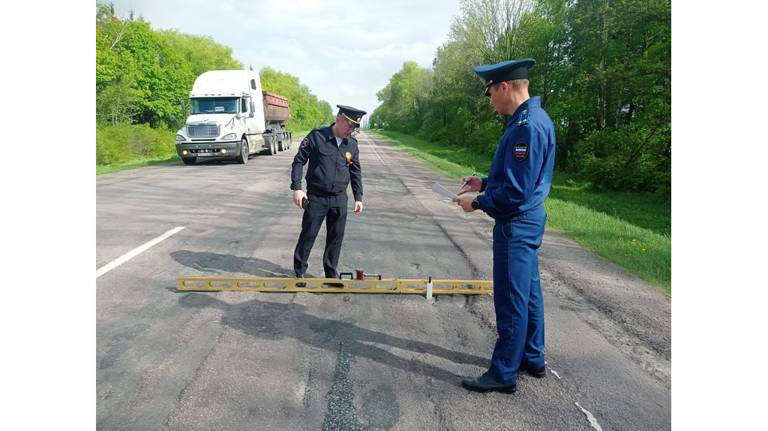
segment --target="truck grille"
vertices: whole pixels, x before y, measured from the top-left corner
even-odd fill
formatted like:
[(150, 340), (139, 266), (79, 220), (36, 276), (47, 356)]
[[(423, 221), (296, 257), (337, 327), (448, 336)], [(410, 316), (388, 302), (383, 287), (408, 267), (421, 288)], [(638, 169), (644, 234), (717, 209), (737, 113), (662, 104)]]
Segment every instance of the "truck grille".
[(219, 126), (215, 124), (200, 124), (196, 125), (188, 125), (187, 129), (189, 137), (194, 138), (204, 138), (217, 137), (219, 134)]

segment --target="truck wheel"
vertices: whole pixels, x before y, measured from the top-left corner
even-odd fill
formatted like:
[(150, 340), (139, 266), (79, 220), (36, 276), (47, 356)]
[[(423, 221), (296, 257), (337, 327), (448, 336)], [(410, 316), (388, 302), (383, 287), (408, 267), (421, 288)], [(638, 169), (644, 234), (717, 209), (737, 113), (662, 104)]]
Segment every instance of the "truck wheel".
[[(270, 154), (270, 138), (265, 136), (263, 139), (264, 139), (264, 143), (261, 148), (259, 152), (259, 154), (263, 155), (264, 154)], [(265, 153), (265, 149), (266, 147), (266, 151)]]
[(238, 163), (242, 164), (246, 164), (248, 160), (249, 151), (248, 147), (248, 143), (246, 139), (247, 138), (242, 138), (241, 143), (240, 151), (240, 155), (236, 159)]
[(192, 165), (196, 164), (196, 157), (184, 157), (182, 158), (181, 158), (183, 163), (186, 165)]
[(278, 141), (278, 151), (284, 151), (285, 149), (284, 145), (284, 141), (282, 139)]
[(276, 137), (272, 137), (274, 138), (270, 139), (270, 146), (269, 153), (270, 155), (274, 155), (277, 154), (278, 150), (278, 145)]
[(291, 149), (290, 148), (292, 144), (292, 136), (290, 132), (288, 133), (287, 134), (287, 149)]

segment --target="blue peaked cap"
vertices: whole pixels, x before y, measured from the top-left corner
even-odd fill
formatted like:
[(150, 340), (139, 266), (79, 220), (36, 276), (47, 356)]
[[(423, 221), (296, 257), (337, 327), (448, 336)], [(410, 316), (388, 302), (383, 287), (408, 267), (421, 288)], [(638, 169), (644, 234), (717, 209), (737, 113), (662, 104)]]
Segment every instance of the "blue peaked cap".
[(488, 87), (495, 83), (503, 81), (528, 78), (528, 70), (535, 65), (535, 60), (531, 58), (517, 60), (510, 60), (491, 65), (482, 65), (474, 68), (475, 73), (486, 81), (486, 95), (488, 95)]

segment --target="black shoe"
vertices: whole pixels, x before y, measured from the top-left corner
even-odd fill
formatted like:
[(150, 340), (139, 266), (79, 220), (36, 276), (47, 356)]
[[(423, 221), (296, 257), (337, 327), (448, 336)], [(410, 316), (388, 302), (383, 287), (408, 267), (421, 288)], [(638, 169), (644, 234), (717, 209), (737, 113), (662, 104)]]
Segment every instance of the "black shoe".
[(466, 389), (473, 391), (482, 392), (496, 391), (504, 393), (514, 393), (516, 390), (516, 384), (506, 384), (498, 382), (491, 376), (489, 372), (487, 372), (477, 378), (471, 379), (462, 379), (462, 386)]
[(536, 378), (544, 378), (546, 375), (546, 367), (536, 367), (530, 364), (522, 363), (518, 370), (523, 371), (532, 376)]

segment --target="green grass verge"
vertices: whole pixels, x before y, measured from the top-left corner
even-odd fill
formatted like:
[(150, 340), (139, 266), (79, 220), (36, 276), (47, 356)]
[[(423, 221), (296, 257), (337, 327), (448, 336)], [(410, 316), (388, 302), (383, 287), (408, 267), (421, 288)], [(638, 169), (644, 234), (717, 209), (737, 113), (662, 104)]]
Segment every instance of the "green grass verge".
[[(613, 262), (671, 295), (671, 207), (669, 197), (648, 193), (631, 193), (596, 191), (589, 188), (589, 184), (578, 181), (560, 172), (556, 172), (551, 193), (545, 205), (548, 213), (548, 227), (563, 233), (593, 252)], [(475, 173), (486, 175), (490, 167), (490, 156), (473, 153), (464, 149), (443, 146), (404, 134), (386, 130), (366, 130), (385, 143), (402, 149), (425, 161), (428, 165), (450, 177), (457, 178)]]
[(181, 164), (181, 161), (175, 153), (166, 157), (154, 158), (146, 158), (133, 160), (125, 162), (106, 165), (96, 165), (96, 175), (111, 173), (126, 170), (149, 166), (156, 165), (176, 163)]
[(491, 160), (489, 156), (480, 155), (467, 149), (444, 146), (438, 143), (428, 142), (409, 135), (387, 130), (375, 129), (377, 130), (366, 129), (365, 131), (390, 145), (400, 148), (413, 155), (423, 160), (430, 166), (450, 177), (458, 178), (476, 173), (487, 173), (490, 167)]

